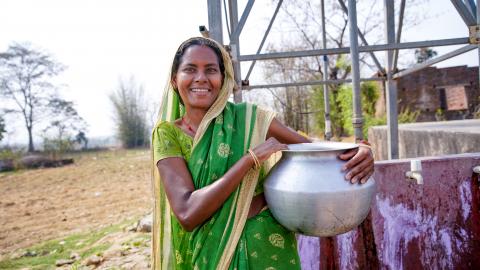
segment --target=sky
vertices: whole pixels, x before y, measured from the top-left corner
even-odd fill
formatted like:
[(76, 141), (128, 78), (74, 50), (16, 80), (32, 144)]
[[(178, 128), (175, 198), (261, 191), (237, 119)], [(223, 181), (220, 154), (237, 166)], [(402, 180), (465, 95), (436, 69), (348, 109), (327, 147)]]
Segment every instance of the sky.
[[(207, 0), (179, 0), (173, 1), (142, 0), (2, 0), (0, 8), (0, 51), (4, 51), (13, 42), (29, 42), (53, 55), (55, 59), (68, 67), (58, 78), (59, 82), (64, 85), (62, 92), (63, 97), (74, 102), (79, 113), (89, 125), (88, 137), (105, 137), (114, 136), (113, 109), (107, 96), (118, 86), (118, 79), (132, 77), (144, 86), (150, 107), (154, 111), (153, 105), (160, 102), (161, 91), (164, 87), (172, 57), (178, 45), (187, 38), (199, 35), (198, 25), (208, 25)], [(402, 41), (416, 41), (434, 39), (464, 37), (468, 36), (467, 28), (448, 0), (434, 0), (424, 10), (430, 14), (429, 19), (411, 29), (404, 32)], [(273, 10), (269, 5), (270, 1), (263, 0), (255, 3), (241, 37), (241, 54), (253, 54), (256, 50)], [(8, 127), (8, 133), (4, 143), (25, 143), (27, 138), (20, 118), (16, 118)], [(478, 65), (478, 53), (474, 51), (436, 66), (466, 65), (473, 66)], [(440, 55), (456, 47), (444, 47), (436, 49)], [(251, 84), (261, 83), (261, 75), (251, 77)], [(240, 15), (246, 1), (239, 0)], [(243, 64), (244, 72), (248, 66)]]

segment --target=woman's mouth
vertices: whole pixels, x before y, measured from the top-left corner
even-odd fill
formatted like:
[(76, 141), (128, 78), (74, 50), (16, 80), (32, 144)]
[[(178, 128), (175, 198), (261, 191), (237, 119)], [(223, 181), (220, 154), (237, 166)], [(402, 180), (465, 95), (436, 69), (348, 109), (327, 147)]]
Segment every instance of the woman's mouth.
[(210, 91), (209, 89), (199, 88), (192, 88), (191, 90), (192, 92), (201, 93), (205, 93)]

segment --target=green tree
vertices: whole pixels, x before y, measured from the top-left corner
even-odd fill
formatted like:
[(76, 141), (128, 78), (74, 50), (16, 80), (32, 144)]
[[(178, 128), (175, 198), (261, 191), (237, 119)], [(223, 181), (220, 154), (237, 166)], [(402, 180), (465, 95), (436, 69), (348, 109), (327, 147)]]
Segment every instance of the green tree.
[[(334, 96), (330, 94), (331, 116), (333, 136), (339, 137), (342, 136), (349, 136), (353, 134), (353, 128), (352, 119), (353, 111), (352, 98), (353, 92), (351, 86), (344, 84), (339, 88), (336, 96), (337, 100), (333, 100)], [(386, 125), (386, 116), (376, 117), (375, 105), (379, 98), (380, 92), (380, 86), (375, 82), (363, 82), (361, 85), (361, 97), (363, 121), (362, 131), (365, 138), (367, 138), (369, 126)], [(321, 109), (315, 113), (315, 127), (319, 132), (324, 132), (324, 120), (323, 115), (324, 111), (323, 94), (323, 89), (316, 87), (311, 101), (313, 106)], [(407, 108), (398, 113), (398, 123), (411, 123), (416, 121), (421, 111), (411, 111)]]
[(7, 51), (0, 53), (0, 96), (3, 100), (2, 103), (6, 105), (5, 112), (19, 114), (23, 119), (28, 135), (28, 152), (34, 152), (33, 135), (34, 128), (38, 122), (50, 116), (56, 103), (51, 101), (54, 99), (60, 100), (57, 94), (58, 88), (52, 83), (52, 79), (61, 73), (65, 68), (62, 64), (54, 60), (52, 56), (46, 53), (34, 48), (29, 44), (22, 44), (14, 43), (8, 47)]
[(128, 80), (120, 79), (117, 89), (109, 95), (109, 96), (114, 108), (114, 116), (117, 126), (117, 134), (124, 147), (130, 148), (148, 145), (148, 131), (146, 102), (144, 98), (144, 90), (142, 85), (138, 85), (133, 77)]
[[(334, 137), (347, 136), (353, 134), (352, 115), (353, 115), (352, 106), (352, 96), (353, 94), (351, 86), (345, 84), (340, 86), (336, 92), (336, 95), (330, 95), (332, 130)], [(379, 87), (377, 83), (373, 82), (365, 82), (361, 84), (362, 113), (364, 118), (363, 132), (366, 137), (368, 127), (370, 126), (384, 123), (384, 119), (379, 119), (375, 118), (375, 104), (379, 97)], [(321, 132), (324, 132), (324, 108), (323, 89), (320, 87), (316, 87), (311, 100), (313, 107), (320, 108), (315, 114), (315, 129)]]

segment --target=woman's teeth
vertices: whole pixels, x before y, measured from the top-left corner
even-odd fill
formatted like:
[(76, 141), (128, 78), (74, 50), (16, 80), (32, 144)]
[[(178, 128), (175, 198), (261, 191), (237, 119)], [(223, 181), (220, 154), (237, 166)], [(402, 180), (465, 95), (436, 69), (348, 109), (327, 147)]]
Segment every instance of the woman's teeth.
[(192, 92), (207, 92), (210, 90), (206, 89), (202, 89), (196, 88), (195, 89), (191, 89)]

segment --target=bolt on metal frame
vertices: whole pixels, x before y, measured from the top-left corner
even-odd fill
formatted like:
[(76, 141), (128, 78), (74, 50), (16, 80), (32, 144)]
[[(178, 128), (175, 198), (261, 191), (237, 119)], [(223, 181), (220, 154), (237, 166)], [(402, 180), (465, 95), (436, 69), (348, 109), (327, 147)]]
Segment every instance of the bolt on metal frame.
[[(321, 0), (322, 37), (323, 38), (322, 49), (271, 53), (260, 53), (283, 1), (279, 0), (256, 54), (243, 56), (240, 52), (240, 36), (244, 26), (253, 7), (255, 0), (248, 0), (239, 21), (238, 16), (237, 0), (228, 0), (228, 4), (230, 28), (230, 45), (236, 80), (237, 88), (234, 92), (234, 102), (242, 102), (242, 90), (262, 88), (314, 85), (324, 85), (325, 106), (326, 140), (330, 139), (331, 134), (329, 105), (327, 85), (351, 82), (353, 87), (353, 125), (356, 140), (362, 139), (362, 119), (360, 89), (360, 81), (380, 80), (385, 81), (386, 91), (388, 154), (388, 159), (395, 159), (399, 157), (398, 148), (398, 117), (396, 79), (477, 48), (479, 52), (479, 64), (480, 62), (480, 13), (479, 0), (475, 2), (471, 0), (450, 0), (470, 31), (470, 37), (410, 42), (402, 43), (400, 39), (402, 31), (405, 4), (405, 0), (401, 0), (400, 6), (399, 23), (397, 30), (395, 29), (394, 0), (384, 0), (385, 35), (386, 43), (379, 45), (369, 45), (363, 34), (359, 31), (356, 21), (356, 0), (347, 0), (348, 8), (343, 0), (338, 0), (344, 12), (348, 14), (349, 27), (350, 47), (338, 48), (326, 48), (324, 1)], [(252, 61), (249, 69), (245, 78), (247, 82), (257, 60), (263, 60), (310, 56), (323, 56), (323, 80), (319, 81), (296, 82), (260, 85), (242, 85), (240, 61)], [(407, 49), (442, 46), (449, 46), (451, 45), (466, 45), (460, 48), (413, 66), (397, 73), (398, 50)], [(352, 79), (342, 80), (328, 80), (327, 72), (328, 68), (328, 56), (336, 54), (350, 54), (352, 61)], [(223, 44), (222, 0), (207, 0), (209, 29), (210, 37)], [(360, 78), (358, 54), (363, 52), (368, 52), (379, 71), (385, 77), (375, 78)], [(385, 67), (383, 68), (373, 52), (385, 51), (386, 55)], [(358, 36), (362, 39), (363, 46), (358, 46)]]

